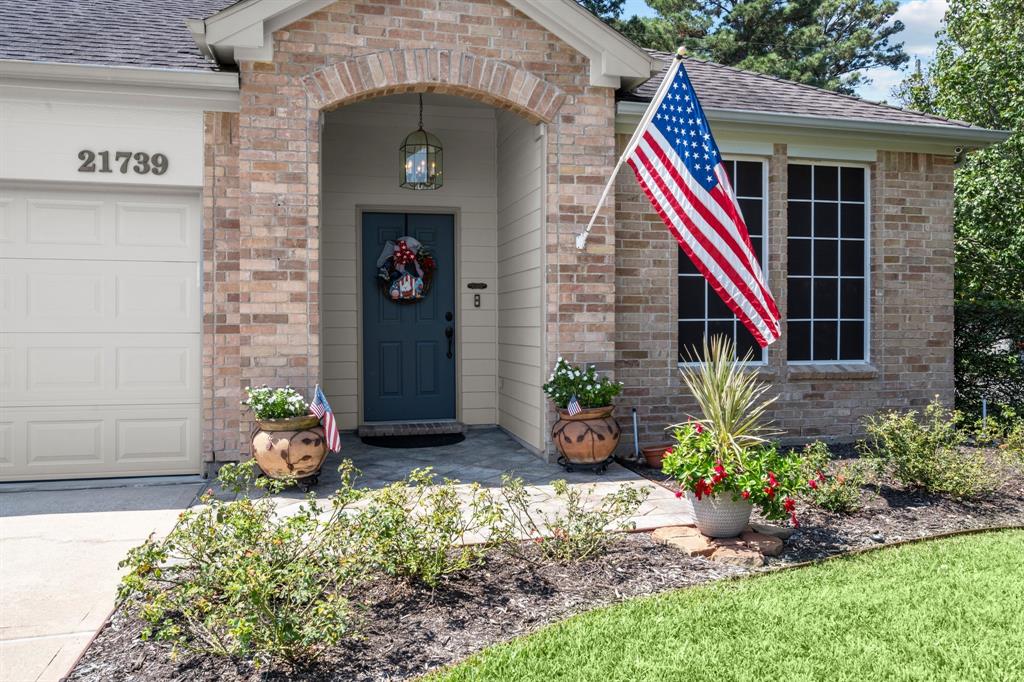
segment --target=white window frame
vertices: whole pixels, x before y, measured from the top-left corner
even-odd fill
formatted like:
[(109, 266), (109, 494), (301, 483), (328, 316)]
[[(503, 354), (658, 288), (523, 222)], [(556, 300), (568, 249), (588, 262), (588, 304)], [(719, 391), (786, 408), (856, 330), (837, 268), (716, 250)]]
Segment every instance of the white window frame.
[[(868, 365), (871, 360), (870, 332), (871, 328), (871, 232), (872, 228), (871, 211), (871, 165), (867, 163), (848, 161), (833, 161), (798, 158), (790, 158), (787, 162), (787, 189), (786, 194), (787, 216), (790, 202), (814, 203), (813, 178), (811, 199), (789, 199), (788, 194), (788, 165), (821, 166), (843, 168), (860, 168), (864, 170), (864, 288), (863, 347), (864, 351), (862, 359), (843, 360), (838, 358), (842, 321), (861, 321), (851, 318), (844, 320), (841, 314), (841, 307), (837, 312), (837, 360), (788, 360), (788, 346), (786, 363), (793, 366)], [(810, 318), (798, 318), (802, 322), (810, 322), (811, 337), (809, 340), (812, 358), (814, 354), (813, 339), (814, 309), (813, 289), (814, 257), (813, 241), (817, 237), (797, 238), (812, 240), (811, 259), (811, 275), (797, 277), (812, 279), (810, 311)], [(841, 170), (838, 178), (837, 203), (840, 209), (843, 202), (841, 198)], [(842, 283), (841, 266), (841, 253), (838, 254), (840, 259), (837, 265), (837, 286)], [(788, 297), (789, 270), (787, 258), (787, 271), (784, 278)], [(836, 242), (841, 240), (841, 224), (837, 228)], [(789, 315), (787, 305), (786, 328), (783, 333), (788, 334)], [(789, 232), (787, 225), (786, 239), (788, 251)], [(838, 213), (841, 222), (841, 209)], [(841, 299), (837, 304), (841, 306)]]
[[(762, 201), (762, 253), (758, 254), (765, 282), (768, 282), (768, 260), (770, 255), (769, 242), (769, 172), (770, 158), (765, 156), (734, 154), (723, 154), (722, 161), (731, 162), (759, 162), (762, 166), (762, 197), (750, 197), (737, 195), (737, 199), (758, 199)], [(707, 339), (707, 325), (709, 321), (706, 315), (702, 320), (695, 318), (679, 318), (679, 303), (677, 299), (676, 306), (676, 348), (679, 353), (678, 324), (682, 322), (703, 322), (705, 327), (704, 335)], [(767, 348), (761, 348), (760, 359), (756, 357), (743, 365), (753, 367), (762, 367), (767, 366)], [(708, 297), (710, 293), (710, 287), (705, 280), (704, 287), (705, 295), (704, 310), (708, 311)], [(699, 364), (678, 358), (677, 367), (693, 366)], [(678, 295), (679, 279), (684, 276), (676, 265), (676, 290)], [(733, 314), (734, 324), (738, 325), (742, 323)], [(714, 321), (724, 321), (716, 317)]]

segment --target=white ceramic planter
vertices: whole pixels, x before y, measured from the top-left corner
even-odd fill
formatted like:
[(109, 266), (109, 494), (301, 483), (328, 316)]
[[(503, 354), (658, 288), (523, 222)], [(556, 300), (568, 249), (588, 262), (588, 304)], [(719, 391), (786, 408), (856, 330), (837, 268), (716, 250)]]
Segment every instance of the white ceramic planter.
[(717, 538), (736, 537), (748, 527), (753, 506), (750, 502), (742, 499), (733, 500), (732, 491), (710, 496), (703, 496), (699, 501), (691, 491), (686, 493), (693, 507), (696, 526), (701, 533), (707, 536)]

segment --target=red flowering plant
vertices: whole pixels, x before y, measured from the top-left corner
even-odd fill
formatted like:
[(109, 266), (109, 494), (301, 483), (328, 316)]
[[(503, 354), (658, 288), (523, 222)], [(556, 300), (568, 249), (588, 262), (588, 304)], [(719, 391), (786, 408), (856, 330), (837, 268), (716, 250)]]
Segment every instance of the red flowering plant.
[(712, 433), (697, 420), (676, 427), (674, 432), (675, 444), (666, 454), (663, 460), (663, 471), (671, 476), (686, 490), (692, 493), (698, 500), (708, 496), (728, 494), (735, 499), (748, 500), (768, 519), (783, 519), (788, 517), (794, 525), (798, 525), (795, 513), (795, 496), (807, 486), (800, 459), (780, 452), (775, 445), (766, 443), (747, 447), (738, 452), (722, 453), (717, 449)]
[(705, 340), (701, 359), (681, 368), (682, 377), (704, 416), (674, 427), (675, 444), (663, 460), (663, 470), (699, 500), (707, 496), (730, 494), (736, 500), (747, 500), (769, 519), (789, 518), (796, 526), (795, 495), (807, 487), (801, 456), (778, 450), (767, 438), (777, 434), (765, 417), (767, 409), (777, 398), (764, 398), (769, 387), (745, 366), (750, 358), (737, 358), (732, 340), (717, 335), (709, 343)]

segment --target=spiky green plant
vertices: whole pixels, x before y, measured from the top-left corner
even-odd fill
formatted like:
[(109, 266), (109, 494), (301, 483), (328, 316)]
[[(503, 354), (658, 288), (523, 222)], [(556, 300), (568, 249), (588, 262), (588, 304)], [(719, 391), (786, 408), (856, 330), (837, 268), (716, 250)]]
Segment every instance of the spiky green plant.
[(721, 459), (742, 460), (747, 449), (765, 442), (770, 436), (779, 434), (765, 417), (768, 408), (779, 396), (764, 398), (770, 386), (757, 378), (757, 373), (744, 366), (753, 358), (749, 352), (742, 359), (737, 358), (733, 340), (717, 334), (709, 342), (706, 337), (703, 342), (703, 359), (692, 357), (692, 364), (680, 367), (682, 377), (702, 412), (702, 418), (695, 420), (710, 432)]

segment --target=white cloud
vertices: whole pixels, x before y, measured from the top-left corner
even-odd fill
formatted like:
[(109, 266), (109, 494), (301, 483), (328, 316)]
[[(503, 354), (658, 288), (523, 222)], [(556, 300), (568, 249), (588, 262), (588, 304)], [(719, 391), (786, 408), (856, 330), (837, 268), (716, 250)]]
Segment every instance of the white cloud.
[(911, 56), (911, 63), (901, 71), (888, 68), (864, 69), (863, 74), (872, 80), (871, 84), (858, 88), (858, 94), (865, 99), (874, 100), (891, 99), (890, 92), (907, 74), (907, 68), (913, 68), (914, 59), (921, 59), (925, 64), (933, 57), (936, 46), (936, 32), (940, 29), (948, 4), (948, 0), (905, 0), (901, 5), (894, 18), (904, 23), (905, 29), (894, 37), (896, 41), (905, 42), (904, 50)]

